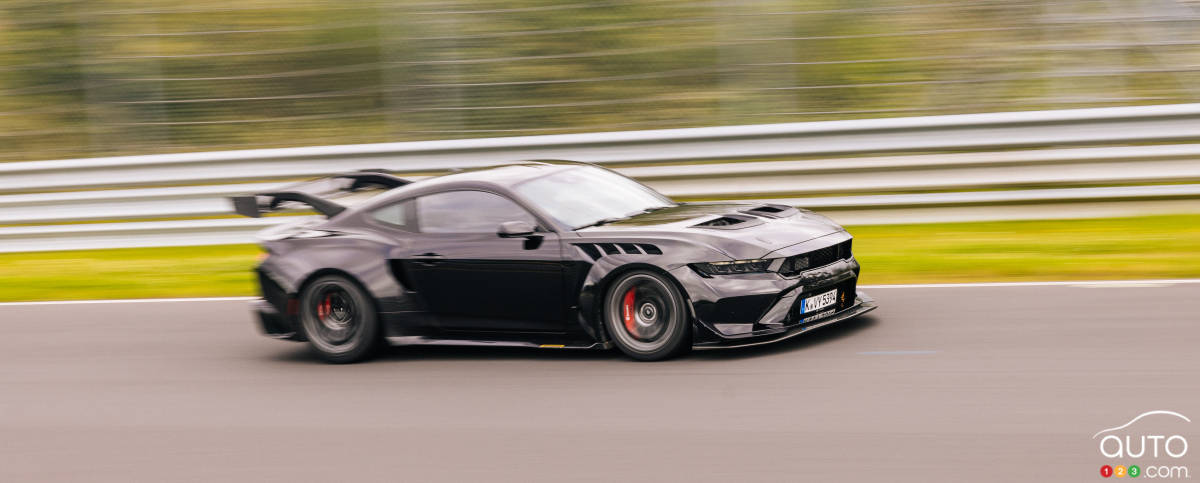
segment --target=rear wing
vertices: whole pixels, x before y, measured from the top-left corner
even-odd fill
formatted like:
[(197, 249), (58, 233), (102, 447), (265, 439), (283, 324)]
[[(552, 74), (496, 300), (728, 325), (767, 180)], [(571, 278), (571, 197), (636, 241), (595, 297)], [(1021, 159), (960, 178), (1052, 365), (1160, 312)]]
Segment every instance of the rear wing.
[(329, 219), (345, 210), (345, 206), (333, 200), (374, 189), (388, 190), (409, 184), (411, 181), (388, 174), (379, 170), (362, 170), (356, 172), (344, 173), (282, 187), (276, 191), (229, 197), (237, 214), (258, 219), (264, 214), (284, 209), (293, 204), (306, 205)]

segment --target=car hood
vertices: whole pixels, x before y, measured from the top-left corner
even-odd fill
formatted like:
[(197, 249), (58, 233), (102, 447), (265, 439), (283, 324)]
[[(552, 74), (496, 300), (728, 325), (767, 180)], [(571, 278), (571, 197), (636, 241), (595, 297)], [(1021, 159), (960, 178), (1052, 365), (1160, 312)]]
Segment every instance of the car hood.
[(599, 226), (582, 229), (577, 232), (583, 237), (620, 236), (654, 236), (681, 237), (706, 243), (733, 258), (758, 258), (787, 247), (842, 231), (842, 227), (826, 217), (809, 211), (781, 205), (765, 205), (761, 203), (683, 203), (674, 206)]

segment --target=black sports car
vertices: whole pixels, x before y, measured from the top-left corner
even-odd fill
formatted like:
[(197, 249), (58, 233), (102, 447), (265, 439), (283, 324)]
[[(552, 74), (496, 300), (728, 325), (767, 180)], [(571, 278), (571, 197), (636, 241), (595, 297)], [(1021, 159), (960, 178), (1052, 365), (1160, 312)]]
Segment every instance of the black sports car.
[(860, 268), (851, 251), (852, 236), (826, 217), (789, 206), (741, 203), (677, 203), (636, 181), (595, 165), (566, 162), (532, 162), (458, 172), (412, 182), (378, 171), (358, 171), (292, 186), (275, 192), (232, 198), (237, 212), (253, 217), (302, 203), (323, 216), (267, 229), (259, 235), (266, 254), (257, 270), (263, 298), (254, 303), (264, 331), (274, 337), (309, 342), (318, 355), (333, 363), (364, 359), (384, 342), (395, 344), (495, 345), (552, 348), (617, 348), (636, 360), (661, 360), (694, 348), (743, 346), (775, 341), (871, 311), (875, 302), (855, 287)]

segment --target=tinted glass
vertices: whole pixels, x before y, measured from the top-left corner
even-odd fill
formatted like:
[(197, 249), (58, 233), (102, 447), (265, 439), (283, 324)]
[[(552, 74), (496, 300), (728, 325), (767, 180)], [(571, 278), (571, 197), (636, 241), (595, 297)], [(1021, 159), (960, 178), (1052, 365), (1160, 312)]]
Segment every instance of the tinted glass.
[(495, 194), (479, 191), (451, 191), (424, 196), (418, 199), (417, 206), (420, 231), (430, 233), (497, 233), (501, 224), (510, 221), (525, 221), (536, 227), (537, 223), (532, 215), (511, 200)]
[(576, 228), (591, 224), (604, 219), (622, 218), (638, 214), (646, 210), (675, 205), (672, 201), (651, 189), (630, 179), (605, 169), (587, 166), (580, 166), (524, 182), (516, 186), (515, 190), (540, 209), (564, 224)]
[(409, 220), (412, 218), (408, 215), (412, 205), (410, 201), (403, 201), (375, 210), (370, 215), (377, 220), (390, 225), (405, 228), (409, 227)]

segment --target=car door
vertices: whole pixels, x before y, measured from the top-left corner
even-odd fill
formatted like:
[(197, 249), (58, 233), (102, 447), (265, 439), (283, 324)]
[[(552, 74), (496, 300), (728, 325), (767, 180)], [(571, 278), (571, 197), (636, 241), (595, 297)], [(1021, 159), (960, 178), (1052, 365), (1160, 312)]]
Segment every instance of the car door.
[(521, 220), (537, 227), (537, 219), (510, 199), (495, 193), (473, 190), (454, 190), (426, 195), (415, 199), (417, 232), (410, 238), (404, 252), (395, 254), (409, 283), (424, 301), (439, 327), (452, 330), (515, 331), (564, 331), (566, 315), (562, 258), (558, 234), (541, 229), (527, 237), (502, 237), (498, 232), (502, 223)]

